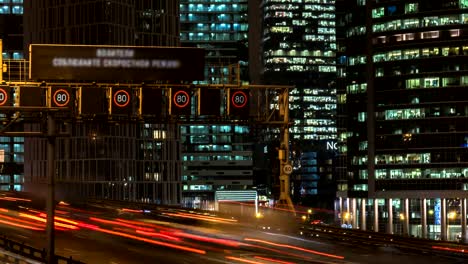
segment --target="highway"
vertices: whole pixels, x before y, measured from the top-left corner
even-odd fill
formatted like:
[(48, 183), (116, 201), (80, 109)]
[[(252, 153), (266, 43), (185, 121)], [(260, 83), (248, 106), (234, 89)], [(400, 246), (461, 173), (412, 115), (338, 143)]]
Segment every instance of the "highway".
[[(464, 263), (467, 259), (446, 257), (407, 251), (393, 247), (367, 245), (363, 243), (325, 239), (321, 237), (308, 237), (293, 233), (285, 234), (272, 229), (261, 228), (256, 221), (241, 223), (236, 219), (192, 212), (187, 210), (177, 210), (173, 209), (148, 211), (127, 208), (99, 207), (77, 207), (66, 204), (59, 204), (56, 213), (56, 254), (79, 260), (88, 263), (107, 263), (111, 264), (136, 263), (280, 263), (442, 263)], [(4, 203), (0, 200), (0, 232), (15, 240), (22, 241), (36, 248), (43, 248), (45, 244), (45, 214), (40, 210), (21, 205), (16, 209), (10, 204), (6, 207), (1, 207)]]

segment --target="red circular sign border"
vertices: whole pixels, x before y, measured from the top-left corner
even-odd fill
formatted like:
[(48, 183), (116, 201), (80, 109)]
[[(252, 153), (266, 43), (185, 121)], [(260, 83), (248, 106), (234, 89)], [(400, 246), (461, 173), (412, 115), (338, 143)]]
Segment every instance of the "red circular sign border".
[[(63, 107), (69, 103), (70, 101), (70, 95), (68, 91), (64, 89), (59, 89), (55, 91), (53, 95), (53, 99), (54, 103), (58, 106), (56, 107)], [(67, 94), (67, 100), (66, 102), (62, 104), (57, 102), (55, 96), (56, 96), (58, 92), (63, 92)]]
[[(176, 107), (183, 108), (187, 106), (190, 102), (190, 97), (188, 93), (188, 92), (181, 90), (180, 90), (175, 93), (174, 92), (173, 98), (174, 104)], [(180, 105), (175, 101), (176, 97), (179, 93), (184, 93), (187, 97), (188, 100), (187, 101), (184, 105)]]
[[(113, 100), (114, 104), (118, 107), (122, 107), (121, 108), (125, 107), (129, 104), (130, 100), (130, 95), (126, 90), (120, 89), (122, 90), (117, 90), (114, 95)], [(126, 103), (122, 105), (123, 104), (119, 104), (116, 100), (116, 96), (121, 92), (123, 92), (126, 96), (127, 94), (128, 99)]]
[(3, 102), (4, 103), (0, 103), (0, 106), (3, 106), (8, 100), (8, 95), (6, 91), (2, 88), (0, 88), (0, 93), (3, 93), (5, 96), (5, 98)]
[[(247, 104), (248, 100), (247, 94), (243, 91), (235, 91), (231, 96), (231, 101), (233, 106), (237, 108), (242, 108)], [(234, 98), (238, 93), (239, 95), (239, 93), (243, 95), (244, 95), (245, 99), (246, 99), (244, 103), (242, 105), (238, 105), (234, 102)]]

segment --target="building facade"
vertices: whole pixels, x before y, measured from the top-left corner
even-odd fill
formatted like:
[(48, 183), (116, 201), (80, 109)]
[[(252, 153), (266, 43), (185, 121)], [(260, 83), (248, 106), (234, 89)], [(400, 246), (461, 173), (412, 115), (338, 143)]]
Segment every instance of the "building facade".
[[(209, 117), (201, 117), (198, 125), (181, 124), (183, 166), (182, 170), (183, 198), (183, 206), (207, 209), (214, 209), (214, 196), (216, 191), (233, 190), (246, 190), (254, 188), (253, 157), (253, 143), (249, 126), (212, 122)], [(216, 84), (239, 84), (248, 82), (247, 70), (248, 64), (248, 0), (240, 0), (221, 1), (213, 0), (203, 1), (193, 0), (180, 0), (180, 20), (181, 26), (180, 37), (182, 46), (205, 48), (205, 80), (201, 83)], [(228, 113), (220, 113), (224, 116)]]
[[(181, 204), (180, 140), (178, 126), (174, 124), (148, 124), (121, 122), (108, 123), (106, 119), (90, 118), (81, 122), (70, 122), (66, 124), (58, 124), (57, 130), (70, 136), (58, 138), (56, 147), (57, 185), (57, 199), (71, 199), (90, 198), (168, 204)], [(66, 1), (31, 0), (24, 2), (25, 18), (25, 46), (34, 43), (113, 45), (150, 46), (179, 46), (178, 1), (171, 0), (161, 1), (151, 1), (143, 0), (135, 1), (123, 0), (105, 1), (101, 0), (80, 2)], [(45, 191), (41, 187), (46, 180), (47, 171), (46, 154), (46, 140), (28, 137), (25, 141), (25, 190), (37, 192)], [(25, 125), (25, 131), (37, 131), (37, 125)]]
[[(290, 117), (292, 124), (290, 130), (291, 152), (294, 171), (291, 177), (295, 201), (323, 207), (332, 208), (334, 188), (328, 190), (335, 178), (334, 174), (333, 155), (330, 156), (326, 148), (327, 144), (335, 145), (337, 137), (336, 118), (336, 89), (335, 85), (336, 73), (336, 59), (335, 0), (310, 0), (302, 1), (286, 0), (282, 1), (272, 0), (264, 0), (261, 5), (264, 19), (262, 37), (263, 81), (268, 84), (288, 84), (297, 87), (290, 92)], [(321, 203), (327, 201), (325, 205)]]
[[(241, 78), (237, 78), (241, 73), (239, 67), (245, 72), (248, 60), (248, 19), (247, 15), (248, 5), (248, 0), (228, 0), (224, 1), (210, 0), (205, 1), (193, 0), (180, 0), (180, 37), (182, 46), (204, 48), (206, 52), (206, 64), (205, 74), (207, 83), (218, 84), (234, 83)], [(246, 76), (242, 76), (244, 81)]]
[(468, 190), (468, 140), (467, 136), (468, 98), (464, 92), (468, 84), (467, 66), (468, 46), (468, 0), (451, 1), (341, 1), (347, 11), (343, 16), (346, 22), (346, 53), (347, 71), (343, 89), (346, 89), (347, 127), (347, 145), (348, 169), (347, 182), (342, 182), (338, 191), (341, 220), (359, 228), (435, 239), (467, 241), (466, 225)]
[(161, 1), (123, 0), (113, 0), (109, 1), (99, 0), (83, 1), (78, 4), (72, 1), (65, 1), (59, 2), (51, 0), (24, 0), (24, 36), (25, 50), (29, 50), (27, 45), (37, 43), (60, 44), (114, 45), (151, 46), (179, 46), (179, 26), (178, 22), (179, 8), (178, 1), (165, 0)]
[[(1, 71), (2, 76), (1, 81), (8, 81), (12, 79), (18, 79), (17, 69), (25, 64), (23, 60), (24, 56), (23, 49), (23, 1), (17, 0), (5, 1), (0, 2), (0, 33), (2, 56), (3, 61), (0, 65), (6, 65), (6, 72)], [(24, 140), (22, 137), (12, 137), (0, 136), (0, 190), (10, 190), (23, 191), (23, 186)], [(15, 129), (21, 129), (15, 123), (11, 127)], [(1, 118), (7, 117), (2, 113)]]

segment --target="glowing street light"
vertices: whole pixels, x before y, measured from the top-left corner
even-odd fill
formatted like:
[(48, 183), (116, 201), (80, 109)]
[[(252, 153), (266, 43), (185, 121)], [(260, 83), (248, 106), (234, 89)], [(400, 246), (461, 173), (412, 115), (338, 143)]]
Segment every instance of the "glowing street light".
[(447, 240), (450, 240), (450, 234), (449, 230), (450, 226), (449, 221), (450, 220), (456, 219), (457, 215), (458, 214), (454, 211), (452, 211), (448, 213), (447, 218)]
[(345, 220), (349, 220), (350, 216), (349, 212), (346, 212), (344, 215)]

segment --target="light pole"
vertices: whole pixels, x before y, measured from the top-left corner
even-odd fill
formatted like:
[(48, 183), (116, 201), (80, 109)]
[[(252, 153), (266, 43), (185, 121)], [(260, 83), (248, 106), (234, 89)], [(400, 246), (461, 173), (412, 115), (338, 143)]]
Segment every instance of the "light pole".
[(450, 233), (449, 229), (450, 225), (449, 222), (450, 224), (449, 220), (452, 219), (452, 220), (457, 218), (456, 217), (457, 215), (455, 211), (451, 211), (447, 216), (447, 240), (450, 240)]
[(48, 184), (46, 205), (47, 217), (46, 226), (47, 246), (46, 263), (50, 264), (55, 263), (55, 234), (54, 226), (55, 204), (55, 145), (56, 141), (55, 126), (55, 120), (52, 112), (47, 115), (47, 138), (48, 142), (47, 147), (47, 160), (48, 164), (47, 168), (48, 174)]
[(402, 234), (404, 235), (406, 234), (405, 225), (404, 220), (405, 222), (405, 215), (402, 213), (399, 214), (400, 222), (401, 226), (402, 224)]

